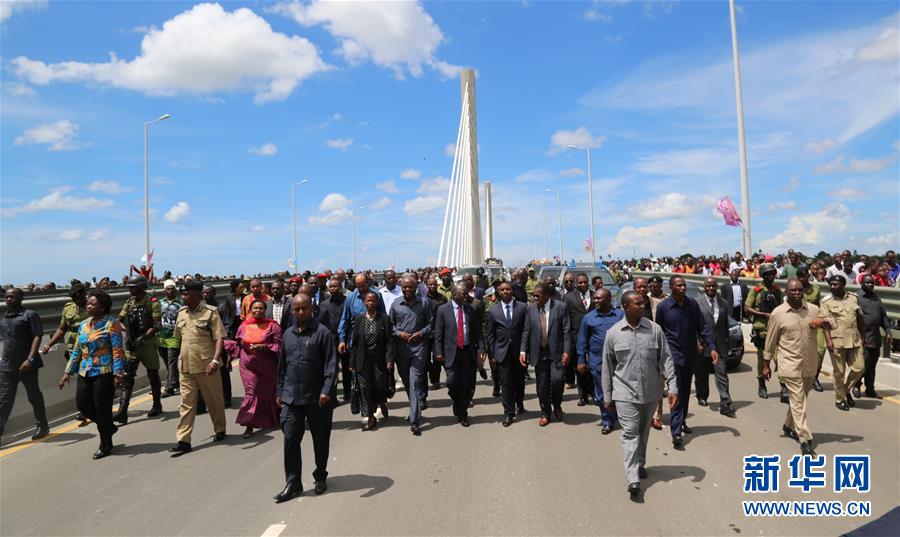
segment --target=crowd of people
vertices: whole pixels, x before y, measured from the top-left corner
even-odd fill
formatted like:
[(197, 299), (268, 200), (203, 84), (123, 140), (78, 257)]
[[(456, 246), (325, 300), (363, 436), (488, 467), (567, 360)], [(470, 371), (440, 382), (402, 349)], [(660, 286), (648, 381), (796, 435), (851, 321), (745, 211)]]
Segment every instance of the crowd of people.
[[(152, 402), (148, 418), (162, 414), (162, 397), (181, 397), (172, 457), (189, 453), (196, 414), (209, 413), (216, 442), (226, 438), (225, 408), (231, 405), (231, 369), (237, 360), (244, 394), (236, 419), (247, 439), (261, 429), (280, 427), (284, 435), (285, 488), (274, 497), (281, 503), (302, 493), (300, 441), (308, 427), (315, 451), (315, 493), (325, 493), (332, 417), (336, 404), (347, 404), (361, 419), (361, 431), (372, 432), (388, 417), (387, 403), (400, 388), (407, 394), (409, 432), (420, 437), (430, 395), (441, 389), (442, 371), (453, 414), (461, 427), (467, 427), (477, 378), (492, 379), (501, 425), (506, 428), (528, 417), (524, 403), (526, 380), (534, 374), (538, 403), (537, 426), (564, 421), (563, 392), (577, 389), (579, 406), (596, 405), (604, 436), (620, 426), (628, 493), (636, 497), (646, 473), (646, 451), (650, 428), (662, 430), (663, 400), (667, 397), (672, 446), (684, 450), (683, 435), (693, 433), (687, 422), (692, 386), (699, 406), (708, 406), (710, 373), (714, 375), (723, 417), (736, 418), (725, 360), (729, 347), (729, 319), (751, 321), (760, 399), (769, 397), (767, 382), (777, 370), (781, 402), (789, 404), (782, 434), (799, 441), (801, 454), (815, 456), (813, 437), (807, 422), (806, 401), (810, 390), (824, 391), (818, 379), (826, 348), (831, 356), (836, 409), (849, 411), (860, 396), (878, 398), (874, 379), (884, 331), (890, 348), (890, 323), (874, 286), (895, 285), (900, 269), (891, 250), (881, 259), (853, 258), (849, 251), (812, 261), (790, 250), (785, 264), (781, 256), (653, 258), (605, 265), (617, 280), (634, 282), (615, 307), (611, 290), (575, 267), (559, 283), (551, 277), (539, 282), (534, 266), (513, 271), (511, 281), (491, 280), (483, 269), (455, 281), (452, 266), (383, 273), (383, 281), (376, 281), (372, 272), (333, 271), (232, 280), (225, 298), (200, 277), (174, 278), (166, 272), (161, 297), (149, 292), (151, 272), (134, 274), (124, 282), (131, 296), (115, 316), (111, 297), (102, 286), (73, 283), (58, 326), (43, 346), (41, 318), (23, 306), (24, 290), (12, 287), (5, 292), (7, 311), (0, 321), (4, 345), (0, 382), (0, 435), (10, 414), (19, 382), (25, 387), (38, 424), (32, 440), (46, 436), (49, 429), (37, 375), (50, 348), (64, 340), (68, 350), (59, 389), (76, 377), (77, 420), (96, 423), (100, 441), (95, 460), (110, 455), (118, 426), (127, 424), (135, 377), (142, 364), (149, 379)], [(689, 298), (683, 273), (708, 275), (700, 298)], [(662, 276), (633, 276), (638, 269), (669, 273), (667, 296)], [(813, 283), (822, 271), (831, 291), (825, 296)], [(749, 288), (740, 276), (763, 279)], [(111, 412), (117, 388), (120, 392), (118, 411)], [(788, 279), (784, 290), (774, 283), (778, 276)], [(858, 293), (848, 292), (847, 284), (860, 284)], [(711, 276), (730, 275), (722, 284)]]

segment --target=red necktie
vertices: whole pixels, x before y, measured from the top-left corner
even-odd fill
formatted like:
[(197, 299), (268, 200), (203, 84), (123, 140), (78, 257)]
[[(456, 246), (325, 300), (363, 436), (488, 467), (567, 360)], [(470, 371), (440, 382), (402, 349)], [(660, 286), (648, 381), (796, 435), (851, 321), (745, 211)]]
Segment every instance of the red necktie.
[(461, 307), (458, 308), (457, 325), (457, 344), (458, 348), (462, 348), (465, 346), (464, 327), (463, 311)]

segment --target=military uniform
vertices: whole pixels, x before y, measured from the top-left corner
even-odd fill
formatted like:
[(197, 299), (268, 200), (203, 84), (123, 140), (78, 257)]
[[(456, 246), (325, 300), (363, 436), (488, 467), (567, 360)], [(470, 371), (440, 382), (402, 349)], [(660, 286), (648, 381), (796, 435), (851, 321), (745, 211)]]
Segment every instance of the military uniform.
[(533, 302), (533, 292), (536, 287), (540, 283), (538, 279), (529, 277), (525, 284), (525, 289), (527, 297), (529, 303)]
[(81, 322), (89, 317), (86, 307), (79, 308), (73, 300), (64, 305), (61, 316), (60, 323), (66, 325), (68, 329), (65, 337), (65, 341), (67, 348), (64, 359), (68, 360), (69, 355), (73, 349), (77, 338), (78, 329)]
[(224, 433), (226, 427), (221, 374), (206, 375), (206, 369), (214, 359), (222, 367), (221, 357), (216, 356), (216, 341), (225, 339), (226, 333), (216, 307), (202, 303), (194, 311), (185, 306), (178, 311), (173, 337), (180, 341), (180, 355), (179, 359), (181, 402), (179, 410), (180, 418), (177, 429), (177, 441), (190, 444), (197, 404), (198, 391), (203, 395), (216, 433)]
[(454, 285), (446, 286), (442, 283), (438, 285), (437, 290), (438, 293), (444, 296), (447, 301), (452, 300), (452, 292)]
[(831, 354), (836, 403), (847, 403), (847, 391), (863, 376), (865, 369), (861, 335), (858, 328), (857, 321), (858, 317), (862, 315), (857, 296), (846, 292), (842, 298), (838, 298), (832, 295), (827, 296), (821, 300), (821, 311), (820, 315), (829, 320), (831, 338), (835, 352)]
[[(771, 313), (777, 307), (783, 303), (783, 294), (779, 287), (774, 284), (771, 289), (764, 284), (760, 284), (749, 290), (746, 302), (746, 306), (765, 313)], [(757, 378), (762, 378), (762, 371), (764, 363), (763, 352), (768, 331), (767, 328), (769, 318), (761, 316), (754, 316), (752, 323), (751, 339), (757, 350), (757, 366), (756, 368)]]
[[(127, 337), (125, 342), (126, 356), (124, 380), (119, 407), (113, 419), (120, 423), (127, 423), (127, 412), (133, 391), (138, 365), (143, 364), (146, 369), (153, 399), (153, 404), (148, 416), (152, 417), (161, 414), (161, 383), (159, 372), (158, 338), (156, 334), (160, 326), (160, 302), (146, 293), (140, 298), (132, 296), (125, 303), (118, 317), (127, 331)], [(155, 328), (154, 334), (148, 337), (144, 334), (151, 328)]]
[[(804, 288), (803, 297), (804, 302), (818, 306), (820, 306), (821, 298), (821, 290), (818, 286), (811, 284), (808, 288)], [(822, 367), (826, 346), (825, 342), (824, 329), (817, 329), (817, 354), (818, 362), (816, 378), (817, 379)], [(821, 388), (816, 388), (814, 384), (814, 389), (821, 391)]]

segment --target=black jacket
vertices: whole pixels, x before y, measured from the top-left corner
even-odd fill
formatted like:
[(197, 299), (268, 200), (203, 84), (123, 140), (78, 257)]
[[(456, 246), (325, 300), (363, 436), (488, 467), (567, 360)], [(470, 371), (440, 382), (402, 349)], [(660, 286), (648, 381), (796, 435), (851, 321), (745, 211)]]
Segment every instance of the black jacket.
[[(391, 323), (389, 317), (379, 311), (374, 318), (378, 332), (375, 354), (380, 366), (382, 360), (386, 363), (393, 363), (394, 359), (393, 336)], [(350, 367), (358, 371), (363, 369), (365, 365), (366, 345), (365, 346), (364, 325), (365, 313), (356, 317), (354, 321), (354, 330), (350, 352)]]
[(487, 326), (484, 337), (486, 350), (490, 358), (501, 364), (507, 359), (518, 360), (519, 356), (522, 338), (522, 333), (526, 319), (526, 304), (513, 299), (512, 304), (512, 322), (507, 321), (506, 316), (505, 306), (501, 300), (487, 312)]

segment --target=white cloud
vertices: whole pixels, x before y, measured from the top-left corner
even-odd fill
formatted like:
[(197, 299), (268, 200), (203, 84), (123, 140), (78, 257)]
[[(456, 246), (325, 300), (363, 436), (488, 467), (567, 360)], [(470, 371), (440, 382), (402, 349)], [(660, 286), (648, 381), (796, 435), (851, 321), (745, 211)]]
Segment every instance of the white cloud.
[(36, 95), (36, 91), (31, 87), (25, 84), (15, 82), (5, 83), (3, 88), (11, 95), (17, 97), (28, 97)]
[(95, 192), (103, 192), (109, 194), (116, 194), (130, 191), (133, 189), (125, 187), (116, 181), (102, 181), (98, 180), (91, 183), (88, 187), (89, 190)]
[(104, 240), (110, 237), (110, 233), (108, 228), (103, 228), (90, 232), (87, 237), (87, 240), (93, 242)]
[(580, 176), (585, 174), (585, 170), (579, 167), (574, 167), (570, 168), (567, 168), (560, 171), (559, 175), (563, 177), (569, 177)]
[(399, 176), (403, 179), (411, 180), (420, 178), (421, 174), (419, 170), (412, 168), (402, 170)]
[(323, 198), (318, 207), (320, 214), (312, 216), (308, 218), (308, 223), (313, 226), (332, 225), (344, 222), (350, 219), (352, 214), (349, 208), (350, 202), (345, 196), (339, 193), (330, 193)]
[(70, 191), (72, 187), (59, 187), (43, 197), (20, 206), (3, 209), (3, 215), (11, 217), (27, 213), (51, 210), (85, 212), (99, 210), (113, 206), (112, 200), (87, 197), (67, 196), (66, 192)]
[(605, 136), (593, 136), (586, 127), (580, 127), (575, 130), (558, 130), (551, 135), (549, 154), (553, 155), (569, 149), (570, 144), (584, 148), (601, 148), (606, 139)]
[(60, 242), (81, 241), (96, 242), (108, 239), (110, 236), (110, 232), (108, 228), (102, 228), (91, 231), (86, 231), (80, 228), (76, 228), (58, 231), (42, 233), (38, 237), (44, 241)]
[(545, 182), (556, 178), (556, 174), (550, 170), (544, 169), (532, 169), (519, 174), (515, 178), (515, 182)]
[(222, 91), (253, 91), (256, 104), (286, 99), (306, 77), (331, 69), (319, 56), (315, 46), (305, 38), (274, 32), (268, 22), (245, 7), (228, 13), (220, 4), (203, 3), (197, 5), (165, 22), (161, 29), (151, 28), (141, 41), (141, 54), (129, 62), (112, 55), (109, 62), (90, 63), (71, 61), (49, 64), (21, 56), (11, 60), (17, 74), (38, 85), (46, 85), (53, 81), (80, 82), (129, 89), (152, 95), (172, 95), (182, 92), (206, 94)]
[(322, 202), (320, 202), (319, 209), (322, 212), (332, 211), (349, 207), (349, 200), (343, 195), (339, 193), (330, 193), (323, 198)]
[(809, 142), (805, 144), (804, 148), (815, 153), (820, 154), (830, 150), (838, 146), (840, 144), (835, 140), (829, 138), (816, 141)]
[(685, 150), (672, 150), (638, 157), (636, 164), (633, 166), (636, 171), (653, 174), (673, 176), (721, 176), (733, 171), (737, 164), (737, 158), (733, 151), (717, 149), (689, 149)]
[(377, 210), (385, 208), (391, 205), (392, 201), (389, 197), (385, 196), (370, 203), (365, 207), (368, 209)]
[(898, 234), (895, 230), (879, 236), (867, 238), (866, 243), (871, 246), (883, 249), (895, 248), (898, 243)]
[(792, 192), (797, 189), (800, 185), (800, 178), (797, 176), (791, 176), (783, 188), (784, 191), (788, 193)]
[(269, 142), (262, 145), (258, 147), (251, 147), (247, 152), (254, 155), (261, 156), (272, 156), (276, 154), (278, 150), (277, 145), (273, 143)]
[(354, 140), (352, 139), (330, 139), (326, 141), (325, 145), (330, 148), (345, 151), (353, 144)]
[(167, 222), (176, 223), (182, 220), (186, 217), (190, 215), (190, 207), (188, 203), (183, 201), (179, 201), (164, 214), (164, 218)]
[(864, 191), (849, 187), (841, 187), (828, 193), (829, 196), (837, 200), (851, 200), (864, 198), (866, 195)]
[(157, 185), (170, 185), (175, 183), (172, 179), (165, 177), (161, 176), (152, 180), (153, 183)]
[(391, 193), (398, 193), (399, 189), (397, 188), (396, 183), (393, 179), (390, 179), (377, 184), (375, 188), (381, 191)]
[(455, 142), (453, 143), (447, 144), (444, 149), (444, 154), (449, 157), (454, 157), (455, 155), (456, 147), (456, 143)]
[(771, 238), (761, 241), (760, 246), (763, 250), (768, 252), (783, 251), (789, 248), (798, 248), (807, 247), (818, 248), (830, 238), (840, 235), (847, 229), (851, 214), (847, 207), (839, 203), (825, 205), (819, 212), (791, 217), (785, 229)]
[(64, 119), (48, 124), (40, 125), (27, 130), (15, 139), (15, 145), (30, 144), (42, 144), (49, 145), (49, 151), (61, 151), (74, 149), (78, 146), (75, 140), (79, 129), (78, 125), (66, 119)]
[(671, 250), (680, 238), (684, 237), (691, 228), (684, 221), (672, 221), (670, 222), (661, 222), (645, 226), (623, 226), (618, 232), (609, 247), (610, 252), (617, 256), (624, 255), (631, 256), (633, 250), (640, 254), (644, 254), (655, 251)]
[(600, 12), (595, 5), (594, 7), (590, 8), (583, 13), (582, 17), (584, 20), (593, 22), (596, 21), (607, 23), (612, 23), (612, 18), (610, 15)]
[(439, 194), (448, 195), (450, 183), (449, 179), (442, 177), (436, 177), (431, 179), (422, 180), (417, 190), (418, 193)]
[(426, 195), (407, 200), (404, 205), (404, 211), (407, 215), (412, 216), (431, 212), (446, 205), (446, 196), (436, 195)]
[(786, 202), (778, 202), (770, 203), (768, 206), (769, 211), (773, 212), (785, 210), (791, 210), (796, 209), (797, 205), (794, 201), (788, 201)]
[(686, 218), (695, 215), (697, 207), (689, 204), (687, 198), (684, 194), (676, 192), (668, 193), (646, 202), (637, 204), (631, 207), (628, 211), (634, 216), (647, 220), (677, 218)]
[(0, 3), (0, 22), (8, 20), (14, 13), (29, 10), (46, 8), (48, 3), (47, 0), (5, 0)]
[(897, 45), (900, 40), (900, 32), (895, 24), (894, 26), (886, 28), (873, 40), (863, 45), (856, 50), (855, 58), (860, 62), (883, 62), (892, 64), (895, 68), (900, 56), (900, 46)]
[(332, 120), (335, 121), (342, 121), (344, 118), (342, 114), (338, 112), (339, 113), (334, 113), (331, 117)]
[(402, 79), (407, 72), (415, 77), (421, 76), (425, 65), (437, 70), (444, 77), (455, 76), (459, 69), (435, 57), (436, 48), (445, 40), (441, 30), (419, 2), (336, 2), (315, 0), (308, 3), (293, 2), (277, 4), (272, 11), (288, 16), (305, 26), (322, 25), (340, 44), (337, 53), (352, 64), (369, 59), (378, 65), (392, 70), (397, 78)]
[(255, 233), (261, 233), (265, 231), (265, 227), (262, 225), (258, 224), (251, 226), (251, 231)]
[(859, 159), (849, 158), (844, 155), (839, 155), (828, 163), (816, 166), (815, 171), (818, 174), (844, 173), (848, 172), (865, 173), (875, 173), (883, 170), (896, 160), (896, 155), (889, 155), (880, 159)]

